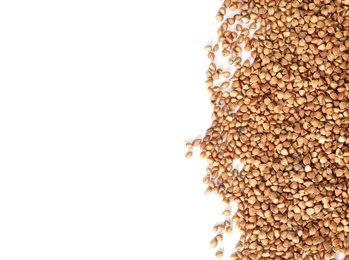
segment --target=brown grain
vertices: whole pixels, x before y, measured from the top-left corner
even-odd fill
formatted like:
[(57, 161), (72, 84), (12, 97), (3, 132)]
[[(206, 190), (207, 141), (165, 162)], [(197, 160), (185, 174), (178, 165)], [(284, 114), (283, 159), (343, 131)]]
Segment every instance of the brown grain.
[[(212, 108), (212, 124), (201, 140), (186, 143), (187, 150), (199, 145), (201, 150), (200, 157), (204, 158), (209, 165), (204, 182), (208, 187), (205, 194), (216, 193), (226, 207), (236, 202), (238, 210), (231, 218), (241, 233), (240, 240), (236, 246), (237, 251), (231, 255), (231, 259), (302, 259), (302, 255), (306, 253), (305, 259), (334, 259), (336, 252), (343, 252), (349, 256), (349, 156), (349, 40), (349, 0), (265, 1), (237, 1), (225, 0), (216, 17), (222, 24), (218, 30), (216, 43), (205, 47), (212, 62), (220, 55), (225, 56), (228, 64), (216, 64), (211, 62), (206, 73), (206, 85)], [(214, 227), (214, 230), (231, 234), (233, 225), (229, 220)], [(238, 159), (245, 165), (240, 172), (233, 168), (233, 161)], [(254, 59), (251, 63), (242, 59), (244, 51), (249, 52)], [(219, 234), (214, 239), (218, 244), (224, 237)], [(223, 216), (231, 216), (231, 210), (224, 210)], [(193, 151), (188, 151), (185, 157), (191, 157)], [(224, 252), (217, 251), (216, 256), (221, 257)]]

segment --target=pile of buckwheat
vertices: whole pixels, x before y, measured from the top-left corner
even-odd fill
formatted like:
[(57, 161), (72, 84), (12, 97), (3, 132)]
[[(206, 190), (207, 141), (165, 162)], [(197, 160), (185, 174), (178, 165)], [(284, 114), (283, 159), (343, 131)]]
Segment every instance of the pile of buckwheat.
[[(324, 260), (334, 259), (337, 251), (349, 255), (349, 76), (349, 0), (225, 0), (216, 17), (221, 24), (218, 30), (217, 44), (205, 46), (210, 62), (205, 84), (211, 96), (210, 101), (213, 108), (212, 124), (203, 138), (186, 142), (187, 151), (186, 157), (191, 157), (193, 146), (199, 146), (201, 150), (200, 157), (206, 159), (208, 166), (203, 182), (208, 185), (206, 194), (213, 192), (219, 195), (224, 205), (229, 205), (233, 202), (237, 203), (238, 209), (235, 215), (221, 225), (215, 226), (215, 230), (223, 230), (228, 234), (232, 232), (232, 220), (242, 234), (231, 259), (296, 259), (307, 259)], [(234, 160), (240, 160), (245, 166), (240, 172), (232, 166)], [(219, 233), (210, 243), (215, 248), (224, 237)], [(216, 61), (218, 55), (226, 59), (228, 64), (221, 66)], [(242, 59), (242, 52), (249, 52), (254, 61)], [(227, 209), (222, 215), (228, 216), (232, 213)], [(216, 256), (223, 257), (223, 251), (217, 251)], [(228, 65), (231, 69), (223, 70)]]

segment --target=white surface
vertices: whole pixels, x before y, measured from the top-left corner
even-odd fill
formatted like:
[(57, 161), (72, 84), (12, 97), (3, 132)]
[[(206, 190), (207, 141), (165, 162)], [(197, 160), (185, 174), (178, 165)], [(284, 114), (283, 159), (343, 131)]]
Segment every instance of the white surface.
[(212, 226), (221, 219), (222, 207), (217, 197), (203, 195), (205, 188), (201, 181), (205, 173), (205, 161), (198, 159), (197, 152), (192, 160), (184, 159), (184, 141), (204, 133), (210, 122), (211, 109), (204, 81), (208, 62), (203, 47), (215, 35), (218, 25), (214, 18), (220, 2), (208, 0), (202, 1), (177, 1), (170, 5), (157, 1), (150, 2), (138, 1), (116, 3), (112, 1), (73, 1), (2, 1), (0, 7), (0, 33), (2, 37), (0, 44), (0, 159), (0, 245), (0, 259), (9, 260), (16, 259), (75, 259), (214, 259), (214, 251), (210, 249), (209, 242), (213, 235)]
[[(215, 223), (224, 219), (220, 213), (225, 209), (216, 195), (203, 196), (206, 186), (201, 183), (205, 173), (206, 162), (199, 158), (197, 150), (191, 160), (184, 159), (184, 140), (202, 135), (210, 124), (211, 107), (205, 85), (205, 72), (209, 63), (203, 48), (214, 37), (219, 25), (214, 19), (221, 2), (213, 0), (176, 1), (172, 3), (160, 1), (2, 1), (0, 5), (0, 72), (0, 245), (0, 260), (24, 259), (49, 260), (110, 259), (193, 259), (208, 260), (216, 258), (208, 243), (214, 235), (212, 228)], [(232, 250), (227, 250), (223, 259), (227, 259)]]

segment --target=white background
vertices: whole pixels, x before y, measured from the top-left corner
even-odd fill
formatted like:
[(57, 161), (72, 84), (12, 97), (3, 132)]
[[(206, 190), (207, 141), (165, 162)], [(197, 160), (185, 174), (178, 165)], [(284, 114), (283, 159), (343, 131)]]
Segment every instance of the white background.
[(184, 140), (203, 135), (210, 123), (211, 109), (204, 81), (209, 62), (203, 47), (215, 37), (219, 24), (214, 17), (222, 2), (212, 0), (172, 1), (80, 1), (74, 0), (36, 1), (0, 1), (0, 260), (22, 259), (75, 259), (202, 259), (214, 259), (215, 250), (210, 248), (209, 242), (214, 235), (212, 228), (215, 223), (224, 219), (220, 214), (225, 209), (216, 195), (204, 196), (205, 186), (202, 182), (205, 172), (206, 161), (199, 159), (199, 151), (195, 150), (193, 160), (185, 159)]
[[(225, 209), (216, 195), (203, 196), (206, 187), (202, 182), (205, 172), (206, 162), (199, 158), (199, 151), (195, 150), (192, 160), (185, 159), (184, 141), (202, 136), (210, 125), (212, 111), (204, 82), (209, 61), (203, 47), (214, 40), (219, 24), (214, 18), (222, 2), (216, 0), (138, 1), (75, 0), (45, 1), (0, 1), (0, 260), (33, 259), (37, 260), (140, 259), (168, 260), (189, 259), (212, 260), (215, 252), (208, 244), (214, 235), (211, 227), (225, 218), (220, 214)], [(232, 239), (224, 237), (226, 251), (223, 259), (228, 259), (234, 246)]]

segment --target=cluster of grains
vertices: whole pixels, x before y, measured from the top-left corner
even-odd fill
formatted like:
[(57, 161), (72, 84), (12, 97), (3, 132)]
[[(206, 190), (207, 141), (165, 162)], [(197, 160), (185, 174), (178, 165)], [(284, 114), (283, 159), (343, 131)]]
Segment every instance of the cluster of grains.
[[(206, 83), (213, 109), (212, 124), (203, 138), (185, 143), (189, 150), (185, 157), (192, 157), (192, 146), (199, 146), (201, 150), (200, 157), (206, 159), (208, 165), (204, 183), (208, 185), (206, 194), (213, 192), (219, 195), (224, 205), (237, 203), (238, 209), (232, 219), (242, 234), (231, 259), (296, 259), (307, 259), (324, 260), (334, 259), (337, 251), (349, 255), (349, 55), (349, 0), (225, 0), (216, 17), (220, 23), (217, 44), (205, 47), (210, 61)], [(226, 72), (216, 62), (218, 54), (226, 58), (231, 70)], [(242, 61), (241, 54), (244, 50), (250, 53), (254, 61)], [(233, 229), (228, 222), (216, 228), (230, 233)], [(245, 166), (240, 172), (232, 166), (238, 158)], [(210, 243), (214, 248), (223, 239), (220, 233)], [(218, 251), (215, 256), (222, 257), (223, 252)]]

